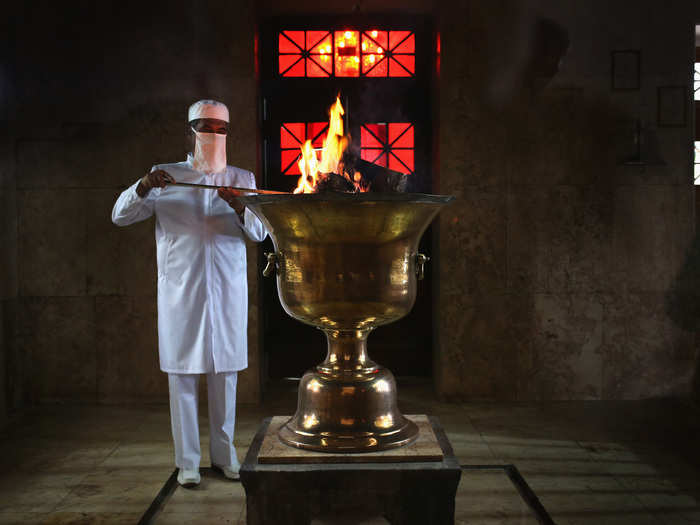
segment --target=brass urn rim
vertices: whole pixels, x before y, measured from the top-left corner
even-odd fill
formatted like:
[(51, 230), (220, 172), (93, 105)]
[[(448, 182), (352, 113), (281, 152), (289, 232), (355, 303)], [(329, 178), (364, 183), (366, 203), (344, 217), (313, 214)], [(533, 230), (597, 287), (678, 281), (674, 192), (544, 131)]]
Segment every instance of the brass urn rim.
[[(331, 202), (391, 202), (445, 204), (455, 200), (453, 195), (441, 195), (421, 193), (385, 193), (363, 192), (354, 193), (338, 192), (323, 192), (322, 193), (272, 194), (242, 195), (238, 197), (246, 205), (250, 204), (254, 207), (264, 204), (282, 202), (326, 201)], [(259, 217), (264, 223), (263, 217)]]

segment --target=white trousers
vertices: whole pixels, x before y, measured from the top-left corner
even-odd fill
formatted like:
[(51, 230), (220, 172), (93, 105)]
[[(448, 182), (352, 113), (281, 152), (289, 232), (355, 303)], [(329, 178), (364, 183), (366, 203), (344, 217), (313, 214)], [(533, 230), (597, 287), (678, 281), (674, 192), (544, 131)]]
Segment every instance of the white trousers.
[[(195, 470), (199, 468), (201, 457), (198, 420), (198, 392), (199, 374), (168, 374), (171, 421), (175, 452), (176, 466), (181, 469)], [(210, 435), (210, 455), (212, 463), (221, 466), (239, 466), (235, 448), (233, 444), (234, 437), (237, 372), (207, 373), (208, 406)]]

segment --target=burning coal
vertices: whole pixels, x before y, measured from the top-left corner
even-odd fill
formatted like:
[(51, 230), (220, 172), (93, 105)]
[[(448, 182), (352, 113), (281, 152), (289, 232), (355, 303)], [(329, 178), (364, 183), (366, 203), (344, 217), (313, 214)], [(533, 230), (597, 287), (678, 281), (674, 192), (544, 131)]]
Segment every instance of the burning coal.
[(407, 175), (381, 167), (363, 160), (350, 149), (351, 137), (345, 134), (343, 118), (345, 112), (338, 95), (335, 102), (329, 110), (329, 128), (318, 158), (318, 150), (313, 148), (311, 140), (307, 140), (301, 147), (301, 152), (298, 164), (301, 173), (294, 193), (312, 193), (331, 191), (352, 193), (363, 192), (405, 192), (407, 188)]

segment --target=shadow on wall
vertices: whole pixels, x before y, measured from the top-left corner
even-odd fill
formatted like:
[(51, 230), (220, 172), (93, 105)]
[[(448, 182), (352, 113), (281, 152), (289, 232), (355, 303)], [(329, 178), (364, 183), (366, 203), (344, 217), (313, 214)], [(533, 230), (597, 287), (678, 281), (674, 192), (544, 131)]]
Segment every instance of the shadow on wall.
[[(668, 151), (668, 167), (642, 170), (621, 165), (630, 148), (630, 122), (634, 122), (637, 101), (612, 93), (608, 74), (591, 75), (586, 60), (608, 60), (607, 51), (591, 57), (582, 36), (596, 32), (572, 20), (559, 23), (524, 12), (482, 11), (479, 3), (471, 3), (465, 27), (444, 20), (440, 128), (441, 192), (456, 194), (457, 200), (440, 218), (440, 271), (450, 276), (449, 285), (441, 284), (439, 389), (447, 399), (632, 399), (688, 395), (693, 335), (673, 324), (665, 308), (665, 295), (682, 261), (682, 249), (689, 244), (687, 195), (679, 180), (685, 158)], [(571, 64), (567, 63), (569, 33), (579, 37), (571, 43)], [(564, 61), (565, 77), (558, 77), (559, 62)], [(504, 31), (519, 38), (501, 39)]]
[[(462, 174), (450, 183), (449, 191), (458, 194), (457, 206), (463, 206), (443, 231), (452, 253), (465, 253), (463, 258), (442, 257), (445, 272), (467, 282), (467, 288), (457, 301), (465, 301), (465, 307), (447, 307), (450, 316), (447, 348), (455, 349), (450, 359), (459, 365), (447, 375), (457, 377), (454, 388), (457, 397), (497, 399), (587, 399), (603, 397), (598, 348), (603, 307), (595, 295), (605, 278), (604, 262), (610, 249), (614, 206), (613, 177), (600, 166), (615, 166), (614, 149), (617, 115), (605, 100), (584, 99), (582, 89), (546, 89), (558, 72), (569, 45), (568, 30), (552, 20), (541, 18), (532, 21), (529, 52), (517, 63), (486, 79), (480, 105), (464, 95), (463, 142), (444, 148)], [(490, 62), (508, 63), (505, 57)]]

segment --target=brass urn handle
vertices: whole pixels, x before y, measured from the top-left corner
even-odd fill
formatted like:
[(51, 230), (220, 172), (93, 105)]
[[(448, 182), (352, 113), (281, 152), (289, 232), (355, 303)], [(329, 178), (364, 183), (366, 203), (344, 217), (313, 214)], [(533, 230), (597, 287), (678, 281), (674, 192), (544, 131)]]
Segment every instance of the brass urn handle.
[(430, 257), (420, 253), (416, 254), (416, 274), (418, 280), (423, 280), (425, 273), (425, 263), (430, 260)]
[(278, 258), (276, 253), (272, 252), (267, 252), (264, 254), (267, 259), (266, 265), (263, 271), (263, 276), (267, 277), (271, 275), (276, 270)]

